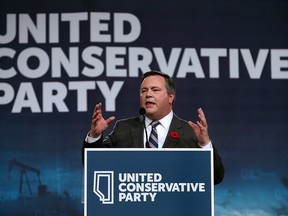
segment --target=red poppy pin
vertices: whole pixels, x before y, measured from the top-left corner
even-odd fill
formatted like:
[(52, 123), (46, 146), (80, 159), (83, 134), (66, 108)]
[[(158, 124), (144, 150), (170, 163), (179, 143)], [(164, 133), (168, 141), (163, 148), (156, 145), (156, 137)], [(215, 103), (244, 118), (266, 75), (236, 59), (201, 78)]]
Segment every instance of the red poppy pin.
[(178, 139), (179, 137), (179, 136), (178, 132), (172, 131), (171, 130), (170, 135), (173, 139)]

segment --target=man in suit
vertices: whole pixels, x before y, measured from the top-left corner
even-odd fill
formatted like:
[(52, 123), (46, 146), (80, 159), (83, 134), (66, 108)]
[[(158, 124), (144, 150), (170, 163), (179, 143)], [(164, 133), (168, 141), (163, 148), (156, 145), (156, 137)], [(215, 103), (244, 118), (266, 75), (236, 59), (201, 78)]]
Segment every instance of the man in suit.
[[(105, 148), (109, 147), (114, 148), (196, 148), (214, 148), (214, 184), (218, 184), (223, 180), (224, 174), (224, 168), (220, 157), (216, 149), (212, 144), (208, 134), (208, 125), (202, 108), (198, 109), (198, 113), (199, 121), (195, 122), (182, 120), (174, 114), (172, 109), (175, 98), (176, 92), (174, 81), (167, 74), (157, 71), (151, 71), (143, 74), (140, 86), (140, 106), (144, 108), (145, 115), (140, 116), (117, 121), (112, 132), (104, 139), (103, 132), (115, 118), (114, 115), (106, 119), (102, 116), (102, 103), (96, 104), (92, 117), (91, 128), (85, 139), (82, 150), (82, 156), (85, 148)], [(157, 133), (156, 143), (154, 146), (153, 141), (147, 140), (152, 130), (151, 122), (160, 121), (156, 127)]]

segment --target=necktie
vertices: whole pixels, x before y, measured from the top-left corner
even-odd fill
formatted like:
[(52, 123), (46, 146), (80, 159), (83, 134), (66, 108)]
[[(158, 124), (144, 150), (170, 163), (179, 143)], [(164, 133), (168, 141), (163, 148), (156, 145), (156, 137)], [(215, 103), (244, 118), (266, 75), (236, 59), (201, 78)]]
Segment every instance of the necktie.
[(152, 127), (149, 139), (149, 147), (147, 148), (158, 148), (158, 136), (156, 127), (161, 123), (158, 121), (156, 121), (151, 123)]

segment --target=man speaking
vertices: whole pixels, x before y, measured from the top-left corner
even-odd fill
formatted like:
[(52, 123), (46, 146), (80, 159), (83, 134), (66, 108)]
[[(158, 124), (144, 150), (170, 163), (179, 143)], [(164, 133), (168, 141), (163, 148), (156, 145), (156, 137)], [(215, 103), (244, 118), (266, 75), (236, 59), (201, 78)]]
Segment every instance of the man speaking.
[(158, 71), (150, 71), (143, 74), (140, 85), (140, 116), (116, 121), (115, 125), (112, 132), (107, 137), (103, 138), (103, 132), (114, 119), (115, 121), (115, 115), (105, 119), (102, 115), (102, 103), (96, 104), (92, 117), (91, 128), (84, 141), (82, 149), (82, 158), (84, 158), (84, 149), (87, 148), (213, 148), (214, 152), (214, 184), (218, 184), (223, 181), (224, 173), (224, 167), (220, 157), (214, 145), (212, 145), (208, 132), (208, 125), (203, 110), (199, 107), (198, 112), (199, 120), (195, 123), (181, 119), (173, 113), (172, 109), (176, 94), (176, 90), (174, 82), (172, 78), (166, 74)]

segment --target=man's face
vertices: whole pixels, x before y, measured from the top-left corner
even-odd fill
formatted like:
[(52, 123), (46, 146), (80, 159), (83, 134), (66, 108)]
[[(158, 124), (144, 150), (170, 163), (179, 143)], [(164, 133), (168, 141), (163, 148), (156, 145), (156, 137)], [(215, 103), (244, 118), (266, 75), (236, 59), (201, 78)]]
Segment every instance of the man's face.
[(165, 78), (161, 76), (157, 75), (153, 75), (146, 77), (143, 81), (141, 85), (140, 92), (140, 105), (146, 109), (146, 116), (151, 119), (154, 120), (158, 120), (162, 118), (166, 115), (169, 114), (172, 109), (172, 103), (174, 99), (175, 95), (173, 94), (168, 94), (165, 83)]

